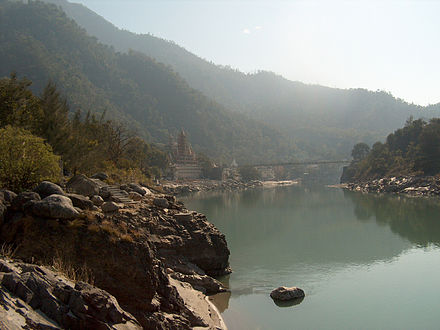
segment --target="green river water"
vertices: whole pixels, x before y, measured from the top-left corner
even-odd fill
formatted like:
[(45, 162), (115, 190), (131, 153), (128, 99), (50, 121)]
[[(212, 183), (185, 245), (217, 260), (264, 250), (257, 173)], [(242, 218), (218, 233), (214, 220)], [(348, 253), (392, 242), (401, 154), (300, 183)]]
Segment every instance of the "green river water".
[[(187, 207), (203, 213), (225, 234), (231, 254), (230, 261), (233, 273), (221, 280), (230, 287), (231, 292), (213, 297), (230, 330), (239, 329), (440, 329), (440, 198), (409, 198), (391, 195), (373, 195), (347, 191), (336, 188), (291, 186), (229, 193), (208, 193), (190, 196), (184, 199)], [(269, 296), (271, 290), (281, 285), (301, 287), (306, 293), (305, 299), (293, 306), (277, 306)]]

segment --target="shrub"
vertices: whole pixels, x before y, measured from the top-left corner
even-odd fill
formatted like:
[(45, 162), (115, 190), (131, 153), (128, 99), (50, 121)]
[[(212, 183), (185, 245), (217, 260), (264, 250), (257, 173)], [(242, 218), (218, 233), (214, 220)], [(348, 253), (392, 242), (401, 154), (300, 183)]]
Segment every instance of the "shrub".
[(44, 180), (53, 181), (57, 181), (60, 177), (61, 172), (59, 164), (59, 157), (53, 154), (51, 147), (45, 143), (43, 139), (33, 135), (24, 129), (8, 126), (0, 130), (0, 186), (16, 191), (20, 191), (31, 188)]

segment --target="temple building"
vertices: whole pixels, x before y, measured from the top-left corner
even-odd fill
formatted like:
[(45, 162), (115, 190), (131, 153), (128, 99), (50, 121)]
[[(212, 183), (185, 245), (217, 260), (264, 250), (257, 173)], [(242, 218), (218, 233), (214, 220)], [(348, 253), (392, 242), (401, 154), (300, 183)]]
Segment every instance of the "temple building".
[(177, 143), (171, 136), (170, 139), (169, 145), (170, 151), (170, 157), (172, 164), (173, 174), (174, 180), (200, 179), (202, 173), (201, 168), (197, 160), (196, 155), (187, 139), (186, 135), (183, 129), (182, 129), (177, 138)]

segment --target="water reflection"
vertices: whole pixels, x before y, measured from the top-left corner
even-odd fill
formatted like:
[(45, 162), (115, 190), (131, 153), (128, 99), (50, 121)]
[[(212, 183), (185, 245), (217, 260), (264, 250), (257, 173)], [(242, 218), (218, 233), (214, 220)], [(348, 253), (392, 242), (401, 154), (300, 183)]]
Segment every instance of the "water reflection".
[(383, 195), (367, 194), (363, 194), (359, 192), (344, 191), (344, 196), (353, 202), (355, 206), (354, 212), (358, 220), (363, 221), (374, 221), (378, 224), (384, 226), (388, 226), (393, 232), (406, 239), (420, 246), (426, 247), (432, 244), (440, 246), (440, 200), (437, 198), (418, 198), (403, 196), (399, 196), (388, 194)]
[[(440, 293), (437, 283), (440, 267), (440, 251), (432, 245), (440, 245), (440, 199), (408, 198), (390, 195), (370, 195), (330, 188), (306, 188), (297, 186), (219, 194), (203, 194), (186, 200), (187, 207), (202, 212), (225, 234), (231, 253), (230, 260), (233, 271), (232, 275), (219, 279), (231, 288), (231, 293), (211, 297), (222, 313), (230, 329), (256, 328), (273, 329), (287, 329), (293, 322), (300, 328), (327, 329), (354, 329), (363, 323), (366, 329), (394, 325), (386, 328), (433, 328), (437, 323), (433, 318), (437, 313), (429, 313), (430, 306), (438, 306)], [(281, 308), (268, 296), (272, 289), (281, 285), (302, 287), (306, 293), (306, 299), (292, 308)], [(413, 290), (412, 296), (419, 295), (423, 298), (415, 305), (405, 299), (408, 295), (407, 290)], [(423, 277), (424, 281), (417, 281), (415, 286), (407, 286), (413, 279)], [(382, 296), (379, 302), (373, 293), (378, 290)], [(398, 311), (406, 311), (395, 314), (389, 309), (393, 306)], [(375, 318), (368, 317), (367, 308)], [(418, 313), (411, 313), (415, 307)], [(418, 245), (427, 249), (417, 249)]]
[(288, 301), (284, 301), (274, 300), (274, 304), (278, 306), (279, 307), (285, 308), (286, 307), (292, 307), (298, 305), (302, 302), (303, 302), (304, 298), (304, 297), (300, 298), (294, 299)]
[(263, 273), (267, 275), (274, 271), (277, 275), (293, 271), (300, 272), (313, 272), (318, 268), (325, 272), (346, 264), (366, 264), (381, 260), (392, 258), (411, 246), (410, 242), (400, 239), (389, 230), (385, 230), (370, 221), (365, 222), (365, 213), (370, 211), (364, 207), (359, 211), (355, 196), (346, 194), (339, 190), (322, 188), (307, 190), (301, 187), (279, 187), (281, 188), (255, 190), (238, 193), (201, 195), (198, 199), (187, 201), (190, 207), (206, 213), (208, 217), (226, 236), (231, 252), (231, 262), (234, 270), (246, 270), (246, 276), (253, 278), (259, 277)]

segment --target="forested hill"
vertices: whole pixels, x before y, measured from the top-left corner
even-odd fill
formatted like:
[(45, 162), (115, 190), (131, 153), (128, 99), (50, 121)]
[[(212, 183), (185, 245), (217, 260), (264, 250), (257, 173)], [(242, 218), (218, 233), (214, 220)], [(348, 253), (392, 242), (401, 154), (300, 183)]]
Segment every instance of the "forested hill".
[(219, 66), (204, 60), (172, 42), (149, 35), (140, 35), (119, 29), (94, 12), (79, 4), (73, 4), (63, 0), (45, 0), (62, 6), (65, 11), (91, 34), (97, 37), (100, 41), (113, 46), (120, 51), (134, 49), (154, 58), (158, 61), (170, 65), (194, 88), (234, 111), (251, 114), (254, 119), (263, 120), (269, 124), (282, 130), (298, 140), (307, 141), (307, 148), (314, 147), (315, 152), (330, 157), (340, 157), (349, 154), (353, 142), (362, 141), (373, 143), (379, 139), (384, 139), (388, 132), (401, 127), (410, 116), (429, 118), (440, 115), (440, 104), (429, 107), (422, 107), (407, 103), (381, 91), (373, 92), (362, 89), (353, 89), (345, 90), (305, 84), (291, 81), (269, 72), (261, 72), (254, 74), (245, 74), (227, 67)]
[(167, 67), (140, 53), (117, 53), (111, 47), (100, 44), (55, 6), (33, 1), (28, 4), (0, 0), (0, 76), (9, 76), (11, 71), (16, 71), (19, 77), (25, 76), (34, 82), (34, 89), (40, 91), (48, 81), (52, 80), (67, 98), (71, 108), (96, 113), (106, 112), (107, 117), (119, 119), (138, 129), (138, 133), (143, 133), (150, 141), (166, 143), (170, 133), (175, 133), (183, 127), (187, 132), (194, 148), (218, 159), (230, 160), (234, 156), (240, 162), (265, 161), (272, 159), (287, 159), (302, 155), (278, 131), (239, 114), (231, 113), (196, 90), (192, 89), (180, 76)]

